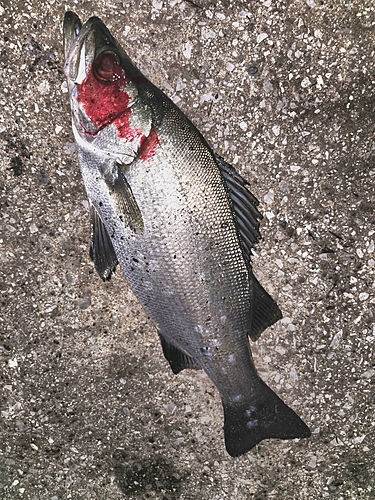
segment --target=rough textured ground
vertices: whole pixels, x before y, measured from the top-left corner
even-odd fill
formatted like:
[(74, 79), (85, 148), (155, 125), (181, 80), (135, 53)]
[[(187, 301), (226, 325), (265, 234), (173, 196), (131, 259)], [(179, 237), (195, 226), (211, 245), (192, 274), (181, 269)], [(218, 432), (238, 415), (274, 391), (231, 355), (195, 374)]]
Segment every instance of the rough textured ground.
[[(120, 499), (248, 500), (283, 499), (375, 499), (375, 370), (374, 351), (375, 329), (375, 212), (374, 69), (375, 13), (373, 0), (325, 1), (162, 0), (73, 2), (0, 1), (0, 412), (0, 496), (1, 500)], [(253, 260), (257, 276), (277, 300), (285, 318), (265, 332), (253, 348), (256, 364), (263, 378), (313, 429), (310, 440), (266, 441), (245, 456), (235, 459), (226, 454), (223, 441), (221, 404), (214, 386), (202, 373), (186, 371), (175, 377), (164, 360), (155, 329), (118, 273), (110, 283), (101, 283), (88, 256), (88, 216), (70, 128), (70, 113), (62, 69), (63, 62), (61, 22), (68, 7), (85, 20), (93, 13), (102, 17), (141, 69), (185, 111), (216, 149), (248, 179), (265, 215), (262, 225), (262, 241)]]

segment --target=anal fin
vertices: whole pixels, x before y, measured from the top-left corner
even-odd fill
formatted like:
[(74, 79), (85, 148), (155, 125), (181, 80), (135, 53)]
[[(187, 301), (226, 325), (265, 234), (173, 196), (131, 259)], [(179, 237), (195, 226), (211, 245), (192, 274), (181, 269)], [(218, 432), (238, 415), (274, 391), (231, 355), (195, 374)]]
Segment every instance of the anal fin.
[(93, 205), (90, 202), (90, 207), (89, 211), (90, 217), (90, 256), (100, 277), (105, 281), (109, 281), (118, 263), (118, 261), (109, 235), (101, 219)]
[(188, 368), (193, 369), (198, 369), (200, 368), (189, 355), (186, 354), (167, 340), (160, 332), (158, 332), (160, 338), (163, 351), (165, 357), (169, 363), (174, 374), (177, 374), (184, 369)]

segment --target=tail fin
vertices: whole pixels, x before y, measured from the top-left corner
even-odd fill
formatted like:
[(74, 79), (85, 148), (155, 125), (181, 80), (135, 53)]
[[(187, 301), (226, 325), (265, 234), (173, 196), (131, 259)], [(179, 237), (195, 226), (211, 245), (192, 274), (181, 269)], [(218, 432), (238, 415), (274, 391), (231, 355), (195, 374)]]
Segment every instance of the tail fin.
[(232, 403), (228, 404), (223, 401), (224, 413), (224, 422), (225, 442), (228, 453), (232, 456), (238, 456), (247, 452), (262, 440), (270, 438), (288, 439), (309, 437), (311, 434), (309, 429), (296, 413), (290, 408), (261, 380), (261, 385), (250, 401), (243, 403)]

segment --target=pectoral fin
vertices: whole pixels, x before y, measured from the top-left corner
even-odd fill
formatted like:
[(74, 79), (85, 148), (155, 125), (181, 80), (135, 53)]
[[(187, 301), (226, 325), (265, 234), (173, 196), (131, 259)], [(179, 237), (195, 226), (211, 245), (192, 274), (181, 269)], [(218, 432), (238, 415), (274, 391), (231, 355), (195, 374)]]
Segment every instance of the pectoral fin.
[(90, 207), (89, 211), (90, 217), (90, 256), (100, 277), (105, 281), (109, 281), (118, 263), (118, 261), (112, 244), (111, 239), (94, 206), (90, 202)]
[(143, 233), (144, 225), (142, 215), (136, 200), (130, 186), (125, 177), (120, 167), (116, 163), (115, 168), (115, 175), (106, 175), (104, 176), (110, 195), (112, 204), (116, 213), (125, 226), (130, 228), (134, 232), (139, 234)]

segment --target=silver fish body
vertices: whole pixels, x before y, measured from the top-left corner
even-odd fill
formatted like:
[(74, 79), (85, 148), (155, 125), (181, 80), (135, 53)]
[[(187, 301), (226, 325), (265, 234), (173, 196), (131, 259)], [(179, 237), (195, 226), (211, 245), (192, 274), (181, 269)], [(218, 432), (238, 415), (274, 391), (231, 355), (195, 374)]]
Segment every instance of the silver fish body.
[(79, 162), (90, 205), (91, 233), (91, 255), (100, 277), (109, 279), (118, 262), (131, 288), (156, 325), (165, 355), (175, 373), (185, 368), (202, 368), (220, 391), (224, 409), (226, 448), (234, 457), (246, 452), (263, 439), (273, 437), (285, 439), (310, 436), (309, 428), (258, 376), (252, 359), (248, 337), (256, 340), (262, 331), (281, 317), (280, 309), (254, 277), (250, 262), (250, 250), (259, 237), (259, 214), (256, 200), (246, 188), (246, 183), (230, 165), (213, 153), (202, 136), (181, 111), (158, 89), (141, 74), (102, 22), (93, 16), (82, 26), (76, 14), (67, 11), (64, 22), (65, 68), (72, 110), (72, 126), (76, 141)]

